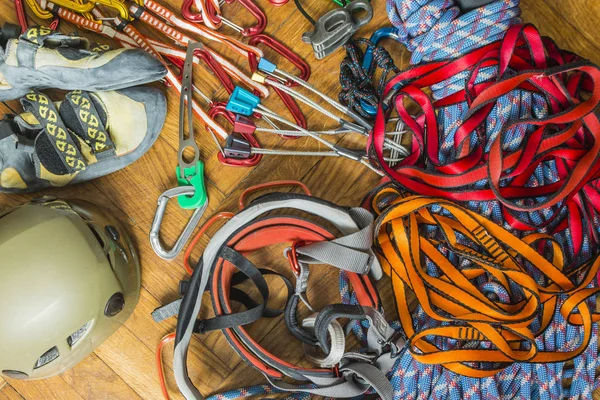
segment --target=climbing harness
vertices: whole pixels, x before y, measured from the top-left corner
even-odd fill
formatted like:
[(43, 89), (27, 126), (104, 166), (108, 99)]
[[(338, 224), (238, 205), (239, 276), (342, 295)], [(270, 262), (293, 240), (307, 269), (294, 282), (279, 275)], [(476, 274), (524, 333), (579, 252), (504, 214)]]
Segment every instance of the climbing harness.
[[(303, 13), (314, 27), (314, 31), (305, 32), (302, 37), (303, 41), (312, 45), (315, 56), (319, 60), (325, 58), (337, 49), (347, 43), (358, 29), (370, 22), (373, 16), (373, 10), (369, 0), (354, 0), (346, 5), (342, 8), (334, 9), (323, 16), (316, 22), (304, 12)], [(362, 11), (366, 14), (359, 19), (354, 15), (358, 11)], [(299, 10), (304, 10), (299, 6)]]
[[(203, 46), (199, 43), (189, 43), (184, 67), (180, 100), (178, 164), (176, 171), (179, 187), (168, 190), (160, 196), (156, 213), (150, 233), (150, 241), (153, 249), (162, 259), (171, 260), (179, 254), (197, 226), (209, 203), (204, 180), (204, 165), (199, 158), (200, 153), (194, 137), (193, 118), (193, 108), (191, 100), (192, 92), (193, 58), (195, 50)], [(174, 197), (178, 197), (178, 202), (181, 208), (194, 210), (188, 223), (172, 249), (168, 250), (163, 247), (160, 235), (160, 229), (168, 201)], [(187, 161), (186, 150), (191, 150), (193, 154), (191, 161)]]
[[(215, 234), (208, 244), (186, 288), (183, 300), (178, 304), (179, 314), (175, 348), (174, 369), (178, 386), (187, 399), (203, 399), (187, 376), (186, 354), (193, 332), (202, 333), (218, 329), (223, 332), (234, 349), (248, 362), (263, 373), (270, 383), (281, 391), (302, 392), (338, 397), (354, 397), (372, 388), (384, 399), (391, 399), (392, 389), (385, 375), (404, 342), (384, 319), (377, 294), (367, 274), (370, 270), (376, 276), (380, 276), (379, 267), (370, 249), (372, 236), (372, 214), (361, 208), (343, 208), (328, 202), (305, 195), (286, 193), (271, 193), (255, 200), (241, 210)], [(303, 322), (297, 321), (296, 311), (301, 302), (311, 307), (306, 295), (309, 283), (310, 264), (328, 264), (346, 272), (361, 305), (330, 305)], [(317, 362), (315, 368), (305, 368), (286, 362), (262, 347), (250, 337), (244, 326), (264, 317), (276, 317), (283, 314), (292, 335), (304, 344), (309, 359)], [(296, 278), (296, 288), (278, 272), (256, 268), (246, 257), (263, 248), (282, 243), (290, 244), (283, 257), (290, 266)], [(369, 338), (369, 352), (360, 354), (345, 351), (345, 332), (336, 320), (346, 318), (370, 321)], [(269, 297), (269, 288), (264, 278), (266, 274), (279, 276), (288, 288), (288, 300), (285, 310), (273, 310), (265, 307)], [(195, 321), (201, 309), (203, 292), (209, 288), (216, 317), (204, 320)], [(237, 285), (249, 279), (261, 294), (263, 303), (250, 302)], [(312, 222), (298, 216), (297, 211), (307, 212), (334, 226), (338, 233), (319, 222)], [(230, 301), (242, 302), (247, 307), (246, 311), (232, 313)], [(310, 385), (297, 386), (281, 380), (285, 376)], [(320, 347), (327, 356), (323, 358), (314, 351)], [(211, 219), (211, 223), (228, 215), (221, 214)], [(275, 216), (271, 212), (276, 210), (286, 211)], [(154, 316), (167, 317), (158, 310)], [(252, 187), (239, 200), (244, 206), (244, 198)]]
[[(512, 362), (555, 362), (569, 360), (581, 354), (588, 346), (593, 333), (592, 324), (600, 320), (600, 316), (587, 299), (594, 299), (600, 288), (588, 288), (600, 268), (600, 258), (592, 259), (574, 271), (566, 272), (565, 259), (559, 243), (550, 236), (538, 233), (529, 234), (520, 239), (505, 229), (478, 214), (447, 200), (417, 196), (402, 197), (398, 191), (388, 188), (379, 192), (372, 201), (378, 216), (374, 245), (385, 273), (391, 277), (401, 325), (409, 340), (408, 347), (416, 361), (427, 364), (441, 364), (458, 374), (479, 378), (495, 375)], [(582, 326), (582, 340), (570, 351), (549, 351), (537, 346), (535, 340), (551, 324), (555, 309), (559, 309), (567, 324)], [(414, 293), (420, 306), (429, 317), (439, 322), (434, 326), (421, 326), (408, 310), (408, 292)], [(392, 195), (399, 197), (381, 211), (377, 204), (378, 196)], [(552, 249), (548, 257), (539, 253), (536, 247)], [(445, 235), (430, 235), (440, 230)]]

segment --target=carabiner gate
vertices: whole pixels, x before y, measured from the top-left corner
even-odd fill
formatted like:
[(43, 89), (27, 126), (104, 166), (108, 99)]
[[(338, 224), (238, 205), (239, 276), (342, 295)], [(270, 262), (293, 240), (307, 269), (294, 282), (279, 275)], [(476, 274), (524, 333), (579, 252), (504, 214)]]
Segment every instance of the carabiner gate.
[[(182, 5), (182, 14), (185, 19), (191, 22), (203, 23), (205, 17), (211, 21), (214, 26), (218, 27), (222, 24), (224, 24), (235, 30), (244, 36), (253, 36), (261, 33), (265, 30), (267, 23), (267, 18), (263, 11), (251, 0), (238, 0), (256, 19), (257, 23), (253, 26), (244, 28), (223, 17), (220, 13), (211, 3), (207, 3), (207, 10), (205, 10), (211, 14), (204, 16), (201, 12), (196, 13), (192, 10), (192, 6), (195, 0), (185, 0)], [(220, 6), (224, 3), (231, 4), (237, 0), (219, 1)]]
[(153, 249), (158, 256), (165, 260), (172, 260), (180, 253), (192, 234), (208, 205), (207, 200), (202, 207), (195, 209), (189, 221), (174, 245), (171, 249), (166, 249), (163, 245), (160, 235), (161, 226), (168, 203), (173, 198), (184, 196), (193, 196), (196, 189), (192, 186), (181, 186), (167, 190), (159, 197), (157, 209), (151, 228), (150, 235), (150, 242)]

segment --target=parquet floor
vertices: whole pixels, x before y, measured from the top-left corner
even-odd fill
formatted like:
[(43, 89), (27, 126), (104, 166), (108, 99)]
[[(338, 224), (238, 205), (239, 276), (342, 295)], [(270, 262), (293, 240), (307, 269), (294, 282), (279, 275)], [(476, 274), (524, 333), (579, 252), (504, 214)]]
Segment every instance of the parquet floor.
[[(65, 197), (89, 199), (121, 215), (133, 236), (141, 254), (143, 287), (140, 301), (134, 314), (126, 324), (91, 356), (75, 368), (61, 376), (42, 381), (28, 382), (13, 380), (5, 382), (0, 378), (0, 400), (26, 399), (31, 400), (162, 399), (156, 373), (155, 358), (156, 346), (161, 338), (174, 330), (175, 320), (156, 324), (149, 314), (158, 306), (176, 299), (178, 283), (185, 276), (181, 257), (173, 262), (166, 262), (155, 256), (149, 244), (148, 236), (158, 197), (163, 191), (175, 185), (175, 173), (179, 98), (173, 91), (167, 90), (169, 101), (169, 115), (161, 136), (152, 150), (139, 161), (126, 169), (101, 179), (74, 187), (50, 190), (45, 193)], [(316, 195), (343, 205), (357, 205), (363, 195), (380, 179), (364, 167), (340, 158), (298, 158), (266, 156), (258, 166), (251, 169), (224, 167), (217, 161), (217, 148), (207, 133), (196, 124), (196, 138), (206, 165), (206, 174), (210, 203), (206, 217), (222, 210), (233, 211), (242, 190), (254, 184), (281, 179), (297, 179), (307, 184)], [(543, 34), (553, 37), (561, 47), (574, 51), (596, 63), (600, 63), (600, 2), (593, 0), (522, 0), (525, 21), (535, 23)], [(262, 376), (244, 363), (230, 348), (220, 333), (213, 333), (194, 340), (189, 362), (191, 377), (205, 395), (236, 387), (264, 382)], [(339, 51), (324, 61), (316, 61), (309, 45), (300, 42), (301, 34), (310, 27), (291, 3), (276, 9), (266, 0), (255, 1), (268, 14), (269, 22), (266, 32), (296, 50), (312, 67), (312, 83), (335, 98), (339, 89), (338, 74), (343, 52)], [(253, 325), (252, 335), (287, 360), (301, 360), (301, 346), (287, 339), (281, 319)], [(337, 295), (337, 275), (329, 271), (321, 271), (312, 275), (314, 283), (308, 295), (317, 307), (334, 301)], [(187, 213), (174, 206), (169, 208), (164, 227), (166, 241), (174, 241), (188, 217)], [(196, 73), (198, 83), (214, 99), (226, 100), (226, 94), (213, 77), (200, 67)], [(276, 136), (259, 139), (265, 147), (279, 146), (297, 149), (317, 149), (315, 142), (306, 140), (286, 141)], [(359, 33), (368, 37), (372, 31), (388, 24), (384, 0), (372, 0), (375, 10), (375, 19)], [(250, 22), (250, 17), (236, 4), (225, 6), (225, 15), (241, 25)], [(309, 12), (316, 17), (334, 7), (331, 1), (305, 0)], [(17, 22), (11, 0), (0, 0), (0, 22)], [(165, 356), (165, 366), (171, 398), (181, 400), (173, 380), (169, 346)], [(386, 43), (402, 69), (408, 65), (408, 53), (400, 44)], [(35, 195), (0, 195), (0, 210), (28, 200)], [(327, 128), (328, 123), (316, 113), (304, 108), (310, 127)], [(262, 253), (263, 260), (281, 262), (281, 248)], [(1, 113), (9, 113), (21, 110), (17, 101), (0, 104)], [(180, 8), (178, 0), (159, 0), (176, 12)], [(389, 305), (390, 291), (385, 283), (381, 285), (383, 298)], [(278, 101), (271, 99), (268, 104), (274, 109), (285, 113)], [(61, 30), (72, 33), (74, 26), (62, 23)], [(107, 39), (89, 36), (95, 41), (107, 44)], [(358, 139), (346, 137), (340, 140), (347, 144)], [(234, 61), (242, 64), (223, 49), (215, 46)]]

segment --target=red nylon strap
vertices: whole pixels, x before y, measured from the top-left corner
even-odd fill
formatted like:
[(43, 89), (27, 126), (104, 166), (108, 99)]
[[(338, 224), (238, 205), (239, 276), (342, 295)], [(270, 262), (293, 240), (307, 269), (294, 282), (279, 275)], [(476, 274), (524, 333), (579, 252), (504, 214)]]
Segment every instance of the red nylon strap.
[[(413, 193), (460, 201), (499, 201), (505, 218), (515, 229), (524, 230), (539, 229), (557, 221), (552, 218), (538, 226), (533, 226), (519, 214), (552, 208), (555, 217), (564, 206), (569, 212), (568, 222), (554, 229), (570, 228), (576, 254), (580, 251), (583, 234), (580, 216), (598, 212), (600, 195), (594, 181), (599, 177), (600, 121), (594, 111), (600, 103), (600, 69), (568, 52), (560, 50), (551, 40), (541, 37), (534, 26), (512, 26), (503, 40), (486, 46), (455, 60), (420, 65), (399, 74), (387, 83), (384, 96), (388, 102), (395, 96), (395, 109), (413, 133), (413, 153), (393, 169), (384, 161), (383, 146), (387, 116), (380, 104), (374, 128), (369, 140), (370, 153), (390, 179)], [(487, 153), (481, 140), (471, 146), (472, 138), (484, 135), (490, 113), (501, 97), (516, 90), (524, 90), (543, 96), (548, 104), (549, 117), (514, 121), (503, 126)], [(454, 144), (457, 159), (443, 164), (439, 159), (439, 133), (436, 107), (466, 102), (469, 107), (468, 113), (458, 124)], [(466, 70), (471, 74), (463, 90), (434, 102), (424, 89), (440, 83)], [(555, 182), (532, 187), (528, 182), (539, 166), (554, 161), (559, 179)], [(507, 133), (515, 129), (534, 129), (514, 152), (503, 148)], [(480, 68), (496, 66), (500, 73), (495, 81), (474, 84)], [(412, 117), (408, 111), (408, 101), (419, 109), (418, 118)], [(474, 188), (474, 183), (485, 181), (487, 186)], [(542, 196), (530, 202), (524, 200)]]

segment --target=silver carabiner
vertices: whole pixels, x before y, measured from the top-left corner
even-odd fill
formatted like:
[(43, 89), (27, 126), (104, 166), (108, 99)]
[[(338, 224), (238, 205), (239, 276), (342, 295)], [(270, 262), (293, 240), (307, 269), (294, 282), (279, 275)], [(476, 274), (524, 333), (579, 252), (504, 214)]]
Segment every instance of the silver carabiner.
[(193, 196), (196, 189), (192, 186), (179, 186), (166, 191), (158, 198), (158, 205), (149, 236), (151, 245), (156, 254), (163, 259), (167, 260), (171, 260), (177, 257), (181, 252), (183, 248), (190, 238), (194, 230), (198, 224), (208, 205), (208, 198), (202, 207), (195, 209), (188, 223), (174, 245), (171, 249), (165, 249), (160, 236), (160, 231), (166, 208), (169, 200), (182, 196)]

